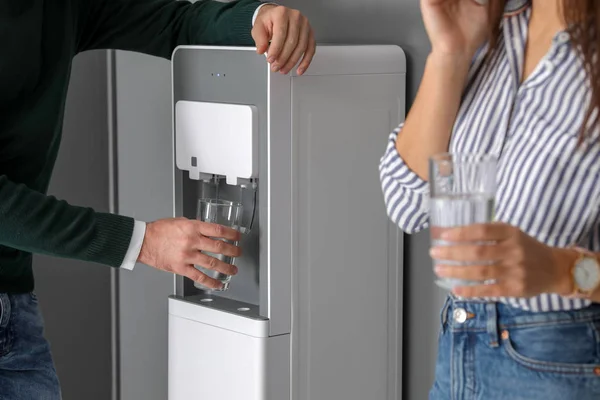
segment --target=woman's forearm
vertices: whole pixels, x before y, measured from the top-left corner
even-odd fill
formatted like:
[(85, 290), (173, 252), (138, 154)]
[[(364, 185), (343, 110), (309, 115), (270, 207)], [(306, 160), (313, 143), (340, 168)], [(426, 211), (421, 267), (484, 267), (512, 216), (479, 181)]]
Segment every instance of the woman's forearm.
[(432, 155), (447, 151), (452, 130), (462, 95), (469, 67), (470, 60), (461, 58), (440, 56), (432, 53), (427, 60), (423, 78), (415, 100), (408, 115), (401, 134), (397, 139), (396, 148), (400, 155), (409, 167), (423, 179), (427, 180), (428, 160)]

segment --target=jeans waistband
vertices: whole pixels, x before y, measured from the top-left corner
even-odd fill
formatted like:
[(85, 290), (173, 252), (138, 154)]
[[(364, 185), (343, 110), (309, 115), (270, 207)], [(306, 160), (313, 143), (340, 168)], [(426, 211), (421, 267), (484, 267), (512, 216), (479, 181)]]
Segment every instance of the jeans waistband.
[(600, 320), (600, 304), (594, 304), (584, 309), (568, 311), (536, 312), (527, 311), (497, 302), (474, 301), (458, 299), (451, 295), (447, 299), (441, 315), (443, 329), (449, 329), (457, 331), (489, 332), (491, 345), (497, 345), (499, 332), (505, 329), (514, 329), (548, 325), (582, 323)]

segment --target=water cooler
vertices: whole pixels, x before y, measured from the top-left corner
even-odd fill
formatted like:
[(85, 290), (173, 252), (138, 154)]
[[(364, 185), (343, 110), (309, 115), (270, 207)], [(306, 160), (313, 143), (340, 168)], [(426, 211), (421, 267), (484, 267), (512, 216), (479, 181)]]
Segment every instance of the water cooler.
[(242, 202), (251, 228), (242, 238), (243, 256), (237, 260), (239, 271), (226, 292), (210, 292), (197, 288), (188, 278), (175, 277), (175, 294), (169, 298), (169, 400), (396, 400), (401, 398), (402, 267), (402, 235), (387, 219), (378, 176), (378, 166), (389, 132), (404, 119), (406, 59), (399, 46), (359, 46), (321, 45), (306, 75), (271, 73), (264, 55), (257, 55), (254, 48), (186, 46), (177, 48), (172, 59), (174, 175), (174, 215), (195, 218), (197, 199), (208, 195)]

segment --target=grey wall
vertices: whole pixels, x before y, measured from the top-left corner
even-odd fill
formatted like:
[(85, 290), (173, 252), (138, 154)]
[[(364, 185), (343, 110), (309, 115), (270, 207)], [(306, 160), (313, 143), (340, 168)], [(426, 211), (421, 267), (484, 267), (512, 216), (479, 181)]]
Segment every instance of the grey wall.
[[(407, 107), (412, 103), (422, 76), (425, 60), (430, 48), (427, 36), (422, 23), (418, 0), (283, 0), (281, 4), (299, 9), (308, 16), (316, 32), (317, 42), (348, 43), (363, 43), (367, 44), (380, 43), (401, 45), (407, 55), (408, 66), (407, 83), (408, 94)], [(446, 295), (433, 284), (434, 277), (428, 253), (429, 242), (428, 231), (417, 235), (407, 237), (407, 253), (405, 259), (404, 296), (405, 314), (404, 321), (403, 400), (426, 399), (433, 379), (439, 322), (439, 309)], [(382, 151), (386, 144), (382, 142)]]
[[(38, 256), (34, 258), (36, 289), (46, 324), (46, 334), (51, 344), (63, 390), (64, 400), (109, 400), (111, 392), (111, 305), (110, 292), (111, 280), (109, 268), (84, 262)], [(76, 205), (90, 206), (100, 211), (108, 211), (109, 205), (108, 141), (106, 75), (106, 52), (95, 52), (81, 55), (75, 59), (67, 103), (62, 145), (49, 192)]]

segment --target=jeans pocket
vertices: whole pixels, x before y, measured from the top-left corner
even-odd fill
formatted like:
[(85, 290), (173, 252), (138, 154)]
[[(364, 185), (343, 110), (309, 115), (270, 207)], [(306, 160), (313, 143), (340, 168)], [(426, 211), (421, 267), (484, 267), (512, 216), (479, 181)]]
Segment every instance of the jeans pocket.
[(568, 322), (549, 325), (525, 327), (518, 327), (504, 330), (501, 335), (504, 349), (509, 358), (525, 368), (539, 372), (570, 376), (592, 376), (596, 377), (600, 375), (600, 363), (598, 351), (598, 343), (596, 330), (594, 322)]

